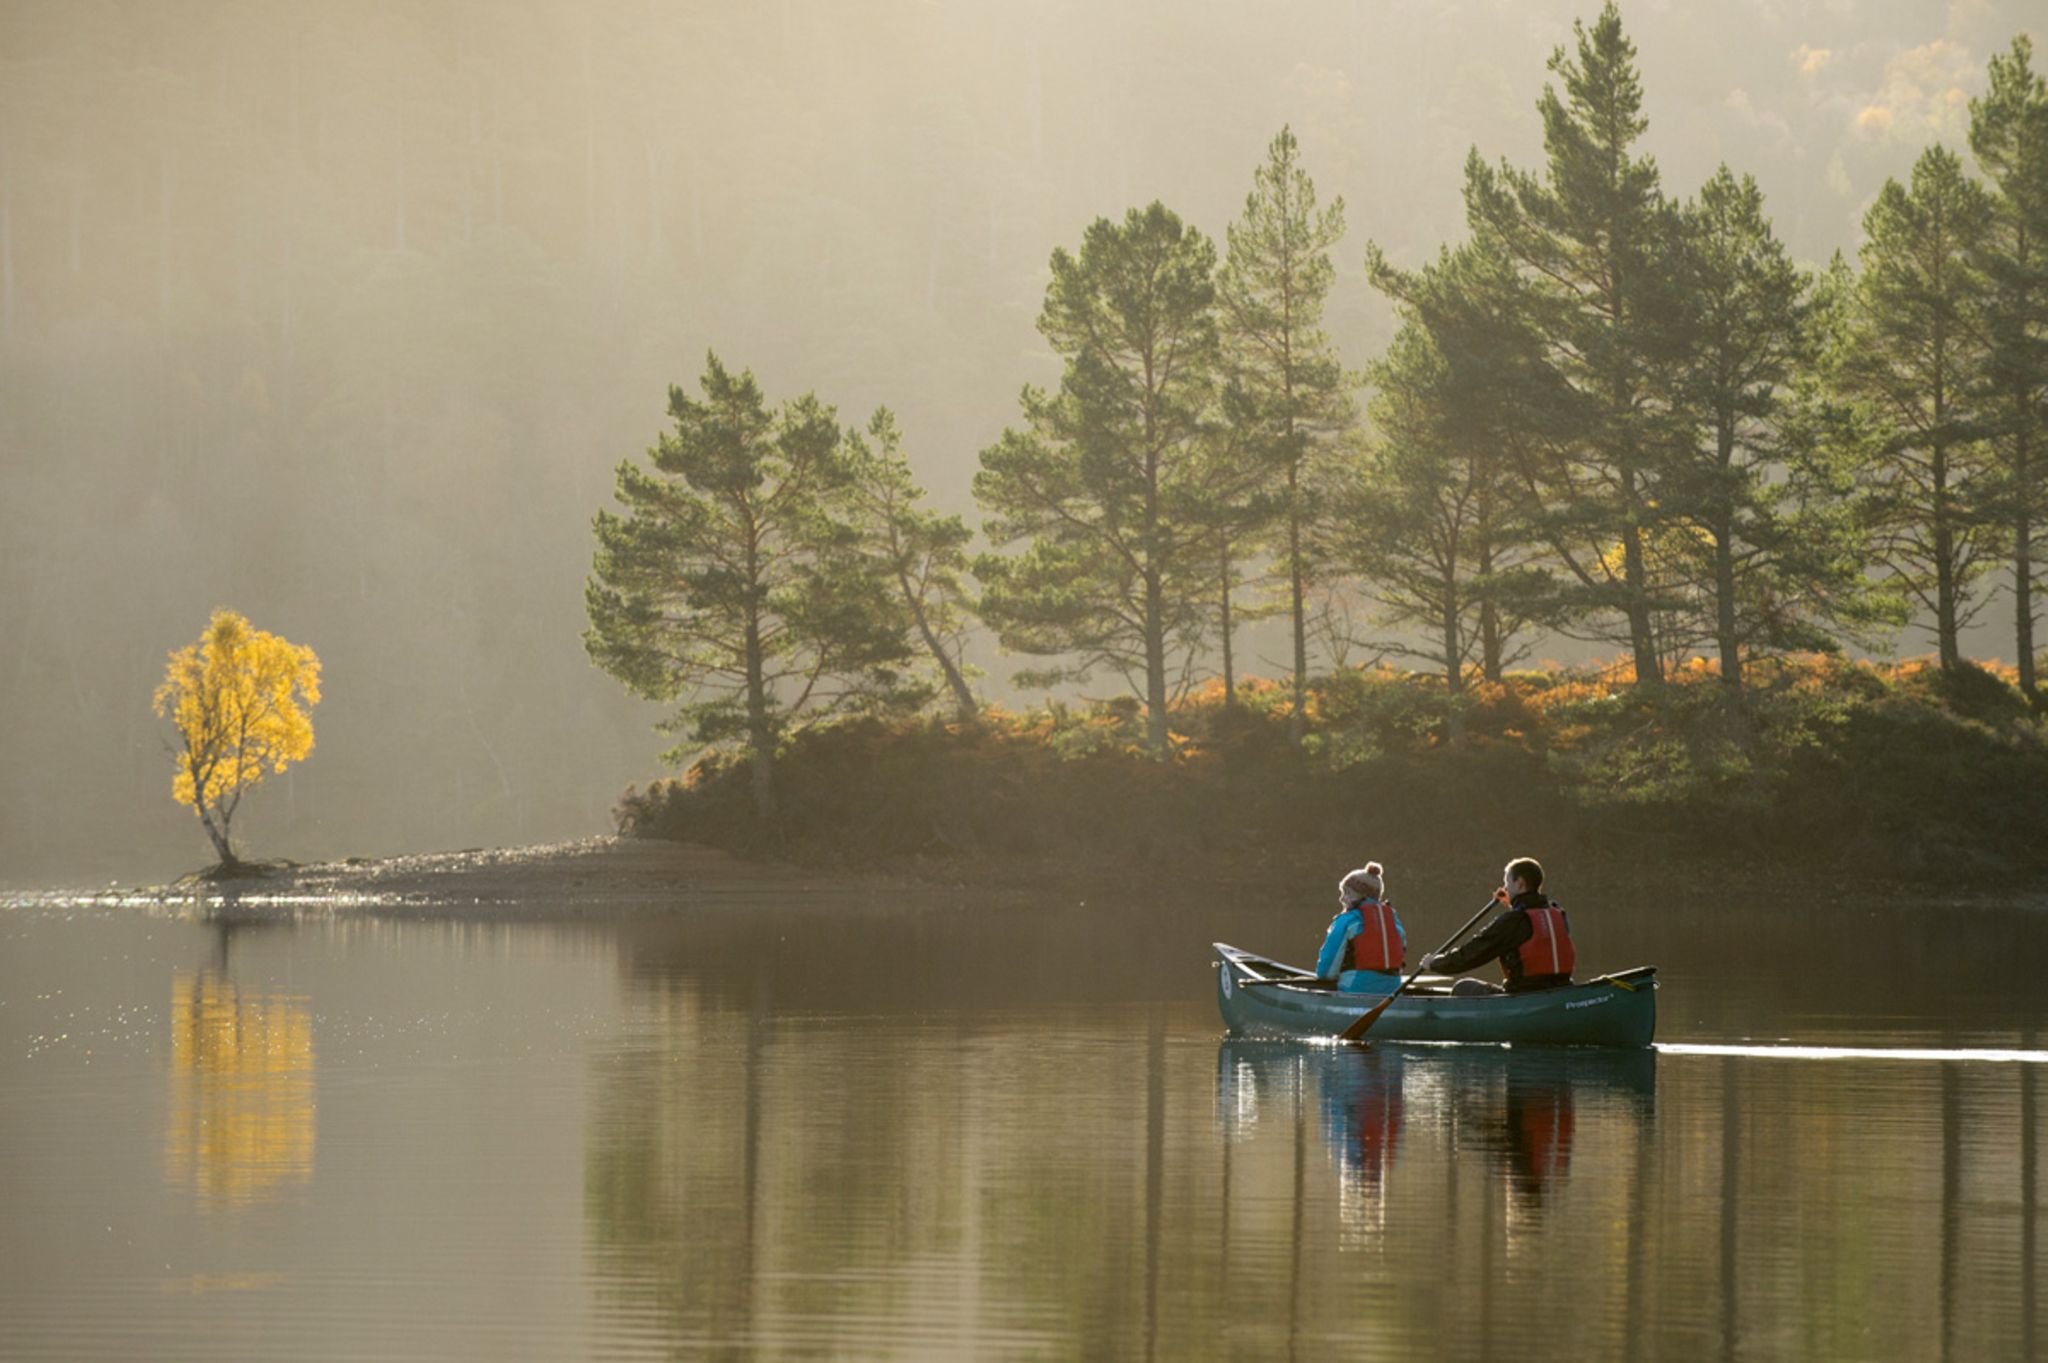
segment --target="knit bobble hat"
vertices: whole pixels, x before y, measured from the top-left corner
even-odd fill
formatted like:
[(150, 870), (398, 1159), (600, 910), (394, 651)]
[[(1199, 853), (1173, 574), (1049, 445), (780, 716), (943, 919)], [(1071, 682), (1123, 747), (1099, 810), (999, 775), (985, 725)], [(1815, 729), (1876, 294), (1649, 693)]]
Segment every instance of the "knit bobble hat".
[(1351, 871), (1340, 882), (1340, 900), (1344, 908), (1348, 909), (1365, 900), (1376, 900), (1382, 898), (1384, 892), (1383, 869), (1380, 863), (1371, 861), (1361, 868)]

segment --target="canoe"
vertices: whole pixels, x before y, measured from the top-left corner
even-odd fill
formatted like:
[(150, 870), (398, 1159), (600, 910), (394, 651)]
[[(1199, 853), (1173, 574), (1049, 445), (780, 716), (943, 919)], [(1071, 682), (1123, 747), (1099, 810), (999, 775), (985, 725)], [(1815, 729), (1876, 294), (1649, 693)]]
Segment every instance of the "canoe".
[[(1389, 1005), (1368, 1033), (1369, 1040), (1648, 1047), (1655, 1033), (1655, 966), (1645, 966), (1558, 988), (1515, 995), (1451, 997), (1449, 978), (1426, 976)], [(1307, 971), (1216, 942), (1219, 1009), (1231, 1036), (1332, 1039), (1380, 999), (1380, 995), (1336, 992)]]

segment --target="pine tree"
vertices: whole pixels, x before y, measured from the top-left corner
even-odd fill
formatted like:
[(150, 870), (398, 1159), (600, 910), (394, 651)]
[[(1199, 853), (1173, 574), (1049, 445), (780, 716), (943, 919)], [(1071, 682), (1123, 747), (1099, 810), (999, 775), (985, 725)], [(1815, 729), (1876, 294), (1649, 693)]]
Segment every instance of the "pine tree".
[(1810, 364), (1815, 334), (1811, 282), (1788, 258), (1763, 211), (1762, 193), (1748, 175), (1739, 180), (1723, 165), (1683, 211), (1682, 250), (1674, 261), (1684, 300), (1669, 318), (1684, 356), (1672, 384), (1681, 435), (1661, 485), (1665, 509), (1676, 524), (1669, 543), (1695, 566), (1673, 572), (1698, 583), (1698, 636), (1718, 653), (1721, 680), (1732, 692), (1742, 689), (1745, 656), (1755, 649), (1831, 649), (1829, 622), (1859, 627), (1873, 618), (1853, 518), (1842, 514), (1843, 485), (1808, 455), (1791, 386)]
[(1669, 438), (1656, 399), (1660, 344), (1668, 339), (1658, 314), (1670, 306), (1667, 264), (1674, 227), (1653, 160), (1635, 155), (1633, 145), (1646, 129), (1634, 49), (1611, 2), (1591, 29), (1575, 23), (1575, 51), (1556, 50), (1548, 63), (1564, 89), (1547, 86), (1540, 102), (1547, 165), (1542, 177), (1505, 164), (1490, 169), (1475, 152), (1467, 160), (1465, 195), (1468, 218), (1481, 247), (1512, 262), (1519, 276), (1516, 298), (1500, 300), (1525, 316), (1533, 350), (1516, 397), (1529, 434), (1525, 470), (1550, 548), (1577, 588), (1558, 602), (1589, 621), (1619, 615), (1640, 683), (1661, 679), (1656, 616), (1667, 605), (1652, 574), (1647, 548), (1662, 519), (1656, 487), (1660, 455)]
[(1146, 703), (1148, 747), (1162, 755), (1167, 748), (1169, 698), (1186, 684), (1201, 637), (1214, 576), (1214, 508), (1243, 493), (1243, 480), (1210, 454), (1207, 425), (1215, 394), (1214, 246), (1159, 203), (1114, 222), (1100, 218), (1086, 230), (1078, 256), (1056, 249), (1039, 328), (1066, 363), (1057, 392), (1027, 386), (1020, 399), (1026, 423), (983, 451), (973, 490), (988, 516), (985, 531), (998, 546), (1029, 541), (1022, 553), (978, 557), (974, 571), (983, 584), (982, 615), (1007, 649), (1069, 660), (1019, 677), (1029, 685), (1084, 678), (1097, 666), (1121, 673)]
[(1232, 388), (1244, 398), (1239, 420), (1250, 426), (1250, 454), (1281, 473), (1286, 495), (1277, 507), (1276, 546), (1292, 631), (1292, 699), (1289, 732), (1298, 743), (1304, 732), (1308, 658), (1306, 596), (1323, 566), (1315, 529), (1342, 460), (1339, 438), (1355, 417), (1349, 384), (1320, 320), (1335, 273), (1329, 254), (1346, 228), (1341, 197), (1319, 210), (1313, 181), (1299, 165), (1297, 140), (1287, 126), (1271, 142), (1266, 163), (1258, 168), (1240, 220), (1227, 228), (1228, 252), (1217, 282), (1226, 358)]
[(1995, 529), (1985, 514), (1990, 489), (1983, 441), (1970, 401), (1984, 373), (1983, 276), (1975, 265), (1990, 226), (1991, 202), (1952, 153), (1936, 145), (1920, 155), (1907, 188), (1889, 179), (1864, 219), (1866, 241), (1847, 326), (1830, 362), (1836, 389), (1857, 405), (1873, 450), (1869, 471), (1879, 516), (1874, 552), (1900, 589), (1932, 616), (1940, 665), (1950, 671), (1961, 667), (1960, 633), (1983, 605), (1972, 597), (1971, 584), (1984, 572)]
[(884, 406), (872, 415), (865, 440), (858, 432), (848, 432), (848, 443), (853, 473), (848, 505), (882, 576), (892, 585), (912, 631), (939, 670), (953, 698), (958, 720), (965, 725), (976, 721), (980, 706), (969, 684), (963, 655), (965, 635), (972, 617), (972, 604), (962, 579), (968, 570), (967, 546), (973, 535), (958, 516), (945, 516), (923, 508), (924, 489), (917, 485), (901, 447), (901, 435), (892, 412)]
[(1451, 694), (1462, 691), (1465, 668), (1476, 660), (1485, 679), (1496, 682), (1520, 652), (1515, 640), (1533, 617), (1546, 611), (1552, 592), (1547, 575), (1533, 563), (1525, 495), (1513, 477), (1514, 414), (1500, 399), (1515, 387), (1509, 370), (1517, 349), (1511, 321), (1491, 306), (1502, 290), (1503, 266), (1468, 243), (1418, 273), (1393, 270), (1375, 248), (1367, 259), (1373, 282), (1397, 301), (1403, 322), (1387, 352), (1367, 370), (1374, 395), (1368, 407), (1375, 440), (1362, 482), (1347, 502), (1352, 533), (1346, 557), (1392, 624), (1420, 626), (1426, 643), (1389, 646), (1442, 668)]
[(2031, 70), (2031, 42), (2022, 34), (2007, 54), (1990, 59), (1988, 94), (1971, 102), (1971, 147), (1992, 185), (1990, 219), (1976, 259), (1985, 283), (1983, 314), (1987, 355), (1980, 404), (1994, 467), (1988, 511), (2004, 523), (2009, 553), (2020, 687), (2030, 698), (2036, 694), (2034, 555), (2048, 521), (2048, 82)]
[(900, 610), (848, 517), (852, 470), (833, 411), (808, 394), (771, 412), (751, 372), (732, 375), (714, 354), (708, 356), (701, 401), (671, 386), (668, 409), (675, 424), (648, 453), (650, 469), (625, 459), (618, 465), (616, 494), (626, 513), (599, 511), (594, 522), (597, 547), (586, 592), (586, 649), (598, 665), (648, 700), (683, 702), (664, 728), (704, 744), (742, 741), (751, 761), (756, 810), (765, 817), (776, 810), (773, 768), (776, 745), (796, 715), (893, 698), (909, 653)]

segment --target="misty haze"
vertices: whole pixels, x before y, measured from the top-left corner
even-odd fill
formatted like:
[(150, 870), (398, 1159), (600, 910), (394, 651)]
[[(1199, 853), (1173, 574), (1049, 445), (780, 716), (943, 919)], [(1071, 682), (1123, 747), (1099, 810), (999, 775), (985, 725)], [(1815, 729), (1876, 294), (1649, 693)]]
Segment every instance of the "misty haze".
[[(659, 773), (658, 717), (591, 666), (580, 642), (592, 514), (610, 502), (613, 467), (660, 434), (668, 385), (693, 385), (711, 348), (781, 398), (812, 390), (852, 425), (887, 403), (936, 506), (971, 515), (976, 456), (1015, 420), (1019, 387), (1057, 382), (1060, 365), (1035, 328), (1053, 248), (1074, 249), (1087, 222), (1159, 199), (1214, 239), (1236, 215), (1269, 139), (1288, 124), (1322, 195), (1348, 207), (1325, 326), (1344, 364), (1362, 367), (1392, 334), (1391, 308), (1363, 279), (1365, 243), (1412, 267), (1465, 234), (1460, 190), (1466, 150), (1529, 165), (1540, 154), (1543, 64), (1579, 15), (1570, 5), (748, 6), (488, 5), (12, 4), (0, 12), (0, 322), (1, 628), (6, 635), (0, 864), (12, 882), (165, 874), (196, 846), (188, 814), (149, 792), (166, 770), (165, 734), (146, 706), (164, 659), (223, 604), (321, 654), (329, 693), (313, 759), (252, 801), (246, 817), (271, 852), (311, 861), (602, 832), (621, 788)], [(1756, 176), (1789, 254), (1810, 266), (1857, 248), (1864, 209), (1933, 140), (1961, 146), (1986, 59), (2030, 21), (2024, 4), (1645, 6), (1627, 16), (1641, 56), (1649, 150), (1672, 193), (1689, 193), (1722, 161)], [(1268, 622), (1247, 635), (1247, 672), (1284, 672), (1285, 638)], [(1021, 663), (975, 641), (995, 695)]]
[(0, 1358), (2025, 1358), (2037, 1357), (2048, 834), (2048, 648), (2037, 632), (2048, 523), (2048, 14), (2036, 0), (1015, 0), (766, 0), (0, 0)]

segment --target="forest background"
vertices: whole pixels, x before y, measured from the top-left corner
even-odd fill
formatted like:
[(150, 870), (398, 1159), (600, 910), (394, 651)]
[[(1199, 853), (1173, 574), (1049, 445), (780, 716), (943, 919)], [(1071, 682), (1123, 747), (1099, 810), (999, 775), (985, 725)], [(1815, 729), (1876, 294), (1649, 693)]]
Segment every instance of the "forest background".
[[(159, 795), (168, 764), (147, 699), (167, 653), (223, 602), (321, 653), (329, 695), (316, 754), (246, 816), (263, 848), (303, 858), (542, 839), (600, 829), (622, 785), (650, 774), (655, 711), (591, 667), (581, 643), (592, 511), (608, 502), (616, 462), (654, 441), (668, 384), (692, 384), (707, 348), (755, 371), (773, 396), (813, 390), (850, 420), (885, 402), (896, 411), (915, 470), (941, 509), (969, 512), (978, 455), (1015, 421), (1020, 383), (1056, 384), (1060, 363), (1036, 331), (1053, 247), (1074, 248), (1086, 223), (1159, 198), (1213, 238), (1233, 219), (1275, 128), (1291, 125), (1321, 193), (1348, 205), (1325, 328), (1348, 366), (1385, 350), (1395, 317), (1364, 277), (1367, 241), (1410, 268), (1462, 236), (1465, 152), (1538, 165), (1544, 63), (1588, 7), (1560, 4), (1203, 6), (1038, 4), (983, 11), (914, 5), (735, 7), (437, 4), (9, 4), (0, 8), (0, 714), (0, 880), (143, 874), (190, 858), (190, 818)], [(1779, 238), (1809, 267), (1855, 248), (1877, 192), (1937, 140), (1961, 152), (1988, 60), (2031, 22), (2023, 4), (1701, 5), (1631, 7), (1650, 130), (1643, 142), (1672, 193), (1690, 193), (1722, 162), (1757, 179)], [(1240, 670), (1284, 674), (1286, 638), (1271, 621), (1246, 630)], [(1995, 611), (1964, 642), (1978, 656), (2010, 655)], [(994, 696), (1017, 664), (978, 645)], [(1560, 637), (1541, 656), (1588, 656)]]

